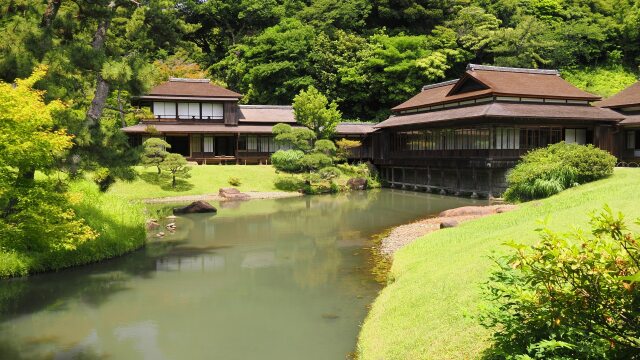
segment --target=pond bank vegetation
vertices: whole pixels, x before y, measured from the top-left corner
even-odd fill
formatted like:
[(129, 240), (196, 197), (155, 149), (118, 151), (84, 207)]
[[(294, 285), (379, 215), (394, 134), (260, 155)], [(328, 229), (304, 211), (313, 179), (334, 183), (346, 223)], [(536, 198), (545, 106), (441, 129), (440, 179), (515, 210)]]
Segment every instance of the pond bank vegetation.
[(640, 216), (636, 197), (630, 195), (640, 193), (640, 172), (636, 169), (617, 168), (611, 177), (571, 188), (548, 198), (520, 204), (516, 210), (495, 216), (491, 216), (464, 223), (459, 226), (434, 232), (419, 238), (396, 252), (392, 263), (387, 287), (381, 291), (363, 325), (358, 342), (358, 354), (360, 359), (450, 359), (479, 357), (491, 344), (491, 331), (481, 326), (477, 318), (479, 307), (486, 305), (481, 293), (481, 284), (487, 281), (492, 267), (491, 254), (505, 254), (508, 249), (503, 243), (513, 240), (527, 244), (534, 243), (538, 238), (539, 221), (546, 218), (546, 224), (549, 229), (564, 231), (572, 227), (583, 227), (589, 222), (589, 213), (602, 208), (606, 203), (615, 211), (622, 211), (630, 220)]

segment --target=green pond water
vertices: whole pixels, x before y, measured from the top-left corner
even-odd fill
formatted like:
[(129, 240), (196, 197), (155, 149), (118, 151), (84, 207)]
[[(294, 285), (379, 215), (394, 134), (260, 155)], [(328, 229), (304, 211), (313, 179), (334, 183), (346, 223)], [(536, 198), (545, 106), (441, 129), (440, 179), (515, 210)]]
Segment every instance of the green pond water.
[(0, 358), (7, 359), (325, 359), (345, 359), (355, 348), (359, 328), (367, 313), (367, 308), (381, 287), (371, 276), (371, 236), (388, 228), (450, 208), (472, 204), (472, 200), (393, 190), (381, 190), (333, 196), (320, 196), (221, 204), (217, 215), (192, 215), (176, 218), (177, 231), (162, 238), (153, 237), (144, 249), (114, 260), (54, 273), (0, 282)]

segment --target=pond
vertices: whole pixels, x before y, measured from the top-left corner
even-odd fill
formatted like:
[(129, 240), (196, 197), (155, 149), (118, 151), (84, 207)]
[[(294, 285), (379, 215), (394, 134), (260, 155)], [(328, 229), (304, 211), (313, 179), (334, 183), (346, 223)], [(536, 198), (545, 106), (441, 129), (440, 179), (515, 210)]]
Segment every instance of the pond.
[(162, 238), (152, 237), (144, 249), (110, 261), (59, 272), (0, 282), (0, 358), (21, 359), (279, 359), (344, 359), (354, 350), (360, 325), (366, 316), (367, 308), (381, 287), (371, 276), (371, 236), (388, 228), (450, 208), (472, 204), (473, 200), (396, 190), (380, 190), (331, 196), (305, 197), (220, 204), (218, 215), (197, 214), (176, 218), (177, 231)]

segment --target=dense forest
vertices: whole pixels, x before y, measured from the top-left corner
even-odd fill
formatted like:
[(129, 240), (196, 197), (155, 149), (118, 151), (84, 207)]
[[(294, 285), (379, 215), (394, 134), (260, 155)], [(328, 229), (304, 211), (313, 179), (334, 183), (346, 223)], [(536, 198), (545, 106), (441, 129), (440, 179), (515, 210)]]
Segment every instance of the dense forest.
[(77, 137), (93, 124), (103, 120), (117, 126), (135, 120), (136, 112), (128, 106), (128, 99), (169, 76), (208, 77), (243, 94), (245, 103), (289, 104), (299, 91), (313, 85), (337, 103), (346, 119), (369, 121), (384, 119), (390, 108), (417, 92), (422, 85), (460, 76), (468, 62), (509, 66), (561, 69), (567, 79), (586, 89), (607, 96), (635, 80), (640, 60), (640, 0), (627, 0), (323, 0), (1, 0), (0, 79), (9, 82), (29, 76), (38, 64), (48, 65), (48, 75), (36, 85), (46, 91), (47, 100), (59, 99), (69, 104), (62, 124)]

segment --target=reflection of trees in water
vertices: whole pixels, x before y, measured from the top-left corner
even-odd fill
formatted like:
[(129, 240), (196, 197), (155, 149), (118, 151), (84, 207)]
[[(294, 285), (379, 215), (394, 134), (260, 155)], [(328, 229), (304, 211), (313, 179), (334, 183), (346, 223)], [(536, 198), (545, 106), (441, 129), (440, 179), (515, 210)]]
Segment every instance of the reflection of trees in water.
[(317, 241), (310, 241), (300, 242), (301, 246), (296, 246), (292, 254), (293, 262), (293, 271), (292, 275), (294, 280), (298, 287), (306, 289), (313, 289), (325, 285), (330, 282), (334, 282), (340, 269), (342, 255), (335, 245), (335, 239), (331, 245), (332, 239), (326, 240), (327, 239), (318, 241), (323, 245), (318, 245)]

